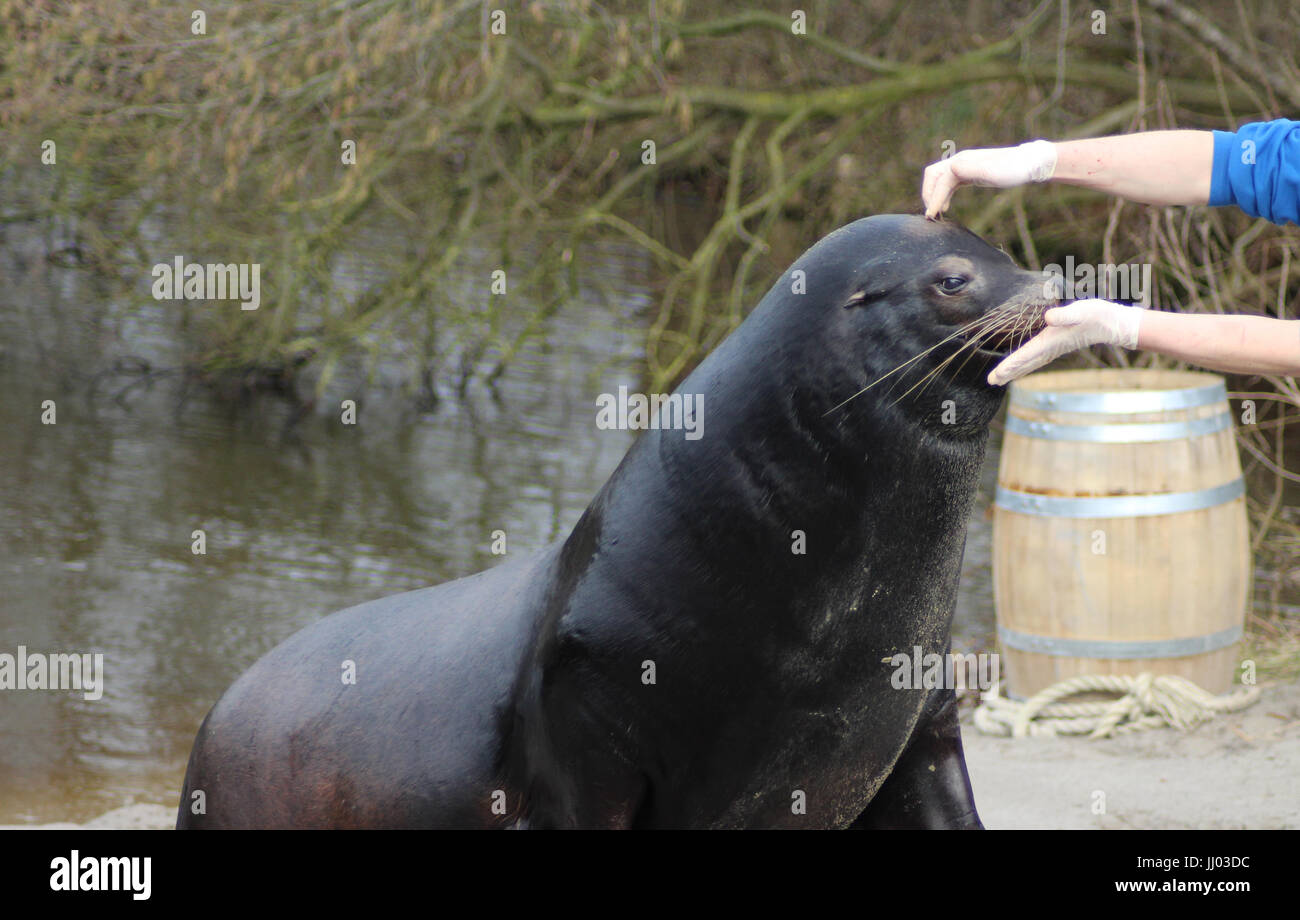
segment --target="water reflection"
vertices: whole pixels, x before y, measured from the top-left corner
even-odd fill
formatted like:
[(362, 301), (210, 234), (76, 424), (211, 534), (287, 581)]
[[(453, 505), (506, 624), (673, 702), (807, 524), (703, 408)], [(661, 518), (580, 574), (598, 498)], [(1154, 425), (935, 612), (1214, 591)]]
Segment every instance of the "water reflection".
[[(111, 299), (88, 273), (52, 267), (16, 246), (0, 254), (0, 273), (10, 282), (0, 294), (0, 477), (6, 485), (0, 497), (0, 651), (103, 652), (107, 678), (103, 699), (92, 703), (71, 692), (6, 692), (0, 699), (0, 823), (84, 819), (131, 801), (174, 803), (194, 731), (203, 714), (235, 675), (290, 633), (332, 611), (360, 601), (465, 575), (499, 561), (488, 550), (491, 530), (506, 530), (511, 553), (528, 552), (566, 532), (627, 448), (627, 433), (598, 431), (593, 424), (595, 394), (623, 383), (638, 387), (645, 298), (632, 282), (644, 269), (632, 254), (616, 250), (593, 254), (615, 299), (575, 301), (551, 321), (547, 339), (525, 347), (501, 382), (499, 401), (473, 386), (464, 400), (447, 399), (431, 414), (416, 414), (409, 399), (381, 384), (361, 391), (345, 380), (333, 388), (360, 397), (359, 425), (345, 427), (323, 409), (284, 435), (292, 408), (271, 396), (237, 407), (182, 389), (170, 378), (132, 389), (120, 404), (111, 397), (129, 378), (104, 374), (92, 395), (88, 382), (125, 353), (161, 366), (175, 357), (172, 306)], [(40, 405), (49, 398), (57, 403), (57, 425), (41, 425)], [(206, 532), (207, 555), (190, 552), (195, 529)]]

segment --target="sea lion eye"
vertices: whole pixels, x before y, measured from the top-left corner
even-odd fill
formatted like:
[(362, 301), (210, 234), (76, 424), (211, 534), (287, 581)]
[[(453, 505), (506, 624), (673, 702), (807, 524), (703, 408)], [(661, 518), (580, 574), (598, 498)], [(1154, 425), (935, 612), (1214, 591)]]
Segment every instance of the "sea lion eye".
[(937, 287), (945, 294), (953, 294), (959, 292), (969, 283), (969, 279), (961, 276), (948, 276), (943, 278), (937, 283)]

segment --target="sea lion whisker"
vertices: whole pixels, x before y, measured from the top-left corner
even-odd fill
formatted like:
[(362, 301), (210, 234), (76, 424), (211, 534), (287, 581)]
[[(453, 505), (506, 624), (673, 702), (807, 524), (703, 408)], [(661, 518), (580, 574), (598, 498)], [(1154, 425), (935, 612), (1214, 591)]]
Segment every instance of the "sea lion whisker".
[(938, 348), (989, 320), (988, 316), (981, 316), (960, 327), (947, 337), (942, 339), (923, 351), (877, 377), (860, 390), (838, 405), (834, 405), (822, 413), (823, 417), (829, 415), (833, 412), (856, 399), (884, 379), (892, 376), (907, 366), (914, 363)]
[(956, 373), (960, 373), (982, 343), (1015, 321), (1015, 317), (1009, 314), (992, 314), (989, 323), (959, 349), (942, 362), (906, 393), (899, 397), (900, 400), (918, 387), (921, 387), (918, 397), (958, 356), (967, 351), (967, 357), (957, 369)]
[(835, 406), (823, 413), (823, 417), (837, 410), (865, 393), (876, 385), (894, 374), (926, 356), (936, 349), (976, 327), (997, 317), (982, 316), (964, 325), (939, 342), (878, 377), (870, 383)]
[[(1031, 318), (1027, 315), (1024, 316), (1025, 320), (1021, 334), (1015, 343), (1015, 347), (1019, 348), (1039, 331), (1037, 327), (1042, 321), (1042, 314), (1045, 310), (1039, 311), (1038, 318)], [(1037, 305), (1026, 305), (1025, 315), (1030, 311)]]
[(965, 350), (974, 348), (978, 339), (974, 339), (965, 343), (955, 352), (939, 364), (896, 399), (891, 405), (897, 403), (920, 387), (921, 391), (917, 395), (924, 391), (924, 387), (935, 379)]
[(954, 377), (959, 375), (971, 358), (976, 352), (981, 344), (993, 335), (998, 333), (1009, 327), (1014, 329), (1015, 318), (1011, 317), (1008, 322), (999, 326), (993, 328), (973, 342), (970, 350), (966, 358), (954, 373)]
[[(986, 333), (987, 329), (981, 329), (969, 340), (965, 340), (962, 345), (951, 355), (946, 358), (894, 401), (891, 406), (904, 398), (919, 386), (925, 384), (936, 376), (964, 350), (969, 346), (971, 341), (977, 341)], [(955, 334), (946, 338), (940, 345), (978, 326), (991, 327), (1000, 319), (995, 316), (985, 315), (965, 325)], [(901, 378), (891, 385), (885, 396), (891, 394)], [(933, 348), (928, 350), (923, 354), (928, 354)]]

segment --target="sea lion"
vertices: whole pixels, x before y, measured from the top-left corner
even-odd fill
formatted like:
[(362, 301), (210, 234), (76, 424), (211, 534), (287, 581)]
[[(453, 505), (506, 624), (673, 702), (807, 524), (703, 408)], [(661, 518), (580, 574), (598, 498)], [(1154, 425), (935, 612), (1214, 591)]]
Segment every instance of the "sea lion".
[(957, 225), (897, 214), (857, 220), (822, 239), (796, 261), (749, 316), (680, 386), (708, 414), (701, 438), (663, 427), (643, 432), (566, 539), (534, 555), (450, 583), (377, 600), (334, 614), (292, 636), (240, 676), (203, 721), (190, 759), (177, 820), (181, 828), (278, 827), (980, 827), (963, 758), (952, 688), (898, 689), (891, 656), (946, 653), (967, 525), (988, 433), (1004, 390), (986, 383), (986, 372), (1054, 306), (1040, 275), (1019, 269), (1008, 256)]

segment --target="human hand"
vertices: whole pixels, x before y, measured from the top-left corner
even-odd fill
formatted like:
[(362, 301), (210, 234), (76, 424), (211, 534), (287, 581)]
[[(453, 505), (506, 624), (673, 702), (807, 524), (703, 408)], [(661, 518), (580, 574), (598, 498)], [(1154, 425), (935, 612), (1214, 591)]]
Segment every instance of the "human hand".
[(1004, 385), (1045, 365), (1060, 356), (1094, 344), (1110, 344), (1132, 349), (1137, 347), (1139, 324), (1144, 311), (1139, 307), (1127, 306), (1091, 297), (1047, 310), (1043, 317), (1047, 327), (1000, 362), (988, 375), (990, 385)]
[(1032, 182), (1044, 182), (1051, 178), (1056, 167), (1057, 155), (1055, 145), (1045, 140), (1035, 140), (1015, 147), (993, 148), (976, 148), (960, 151), (927, 167), (924, 174), (922, 194), (926, 217), (933, 220), (947, 210), (953, 192), (962, 185), (971, 184), (990, 187), (1008, 188)]

